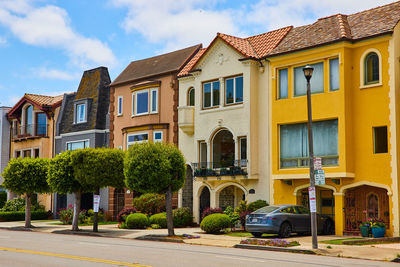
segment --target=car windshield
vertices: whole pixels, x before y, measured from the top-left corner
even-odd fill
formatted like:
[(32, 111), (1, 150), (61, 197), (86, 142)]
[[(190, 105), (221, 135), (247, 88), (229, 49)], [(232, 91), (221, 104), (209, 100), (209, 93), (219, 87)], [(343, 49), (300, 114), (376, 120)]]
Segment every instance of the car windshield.
[(270, 213), (280, 208), (281, 207), (275, 206), (266, 206), (264, 207), (259, 209), (252, 213), (259, 214), (263, 214)]

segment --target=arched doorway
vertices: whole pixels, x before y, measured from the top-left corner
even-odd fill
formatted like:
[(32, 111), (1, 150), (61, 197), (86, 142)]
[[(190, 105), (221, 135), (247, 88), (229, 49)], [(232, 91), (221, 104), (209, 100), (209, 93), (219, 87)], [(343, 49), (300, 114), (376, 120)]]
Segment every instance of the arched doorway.
[(235, 152), (235, 143), (233, 138), (233, 134), (228, 130), (224, 129), (217, 132), (214, 137), (212, 143), (212, 160), (213, 168), (225, 168), (234, 166)]
[(245, 199), (245, 192), (240, 188), (236, 186), (232, 185), (231, 185), (222, 189), (218, 194), (218, 204), (220, 209), (224, 210), (229, 206), (233, 208), (237, 207), (238, 206), (240, 201)]
[(359, 232), (359, 226), (362, 221), (368, 219), (383, 219), (388, 229), (390, 227), (389, 206), (389, 199), (386, 189), (365, 185), (360, 186), (346, 190), (345, 195), (345, 210), (345, 234), (355, 234)]
[(200, 196), (200, 215), (199, 217), (200, 219), (203, 212), (205, 209), (210, 207), (210, 192), (208, 188), (208, 187), (205, 186), (202, 190)]
[(121, 188), (122, 189), (115, 189), (114, 192), (114, 217), (116, 218), (119, 213), (125, 206), (125, 190)]
[(193, 174), (191, 166), (187, 165), (186, 177), (184, 186), (182, 190), (182, 207), (186, 207), (190, 208), (191, 211), (193, 211)]

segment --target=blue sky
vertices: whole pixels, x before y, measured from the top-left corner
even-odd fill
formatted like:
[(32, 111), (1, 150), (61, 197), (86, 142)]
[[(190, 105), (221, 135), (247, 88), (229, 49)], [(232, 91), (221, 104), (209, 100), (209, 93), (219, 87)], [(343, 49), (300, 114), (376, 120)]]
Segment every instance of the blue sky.
[(245, 37), (290, 25), (296, 26), (311, 23), (318, 18), (338, 13), (349, 14), (392, 2), (388, 0), (220, 0), (0, 0), (0, 105), (12, 106), (26, 93), (56, 95), (77, 90), (83, 70), (100, 66), (108, 67), (112, 81), (132, 61), (156, 55), (199, 43), (206, 47), (218, 32)]

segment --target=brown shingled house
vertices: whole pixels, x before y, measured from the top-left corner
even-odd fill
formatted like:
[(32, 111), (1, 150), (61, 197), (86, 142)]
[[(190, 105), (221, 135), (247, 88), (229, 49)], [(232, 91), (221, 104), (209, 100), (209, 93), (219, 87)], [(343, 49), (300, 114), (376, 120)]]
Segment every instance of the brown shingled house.
[[(110, 147), (125, 150), (134, 143), (150, 141), (157, 142), (166, 142), (178, 145), (178, 116), (177, 112), (178, 98), (178, 84), (176, 76), (184, 66), (197, 52), (201, 48), (201, 44), (169, 53), (149, 58), (131, 62), (111, 84), (110, 99)], [(132, 206), (133, 193), (123, 189), (114, 190), (110, 188), (109, 199), (109, 209), (115, 217), (121, 209)], [(177, 206), (177, 199), (175, 196), (174, 201), (175, 206)]]

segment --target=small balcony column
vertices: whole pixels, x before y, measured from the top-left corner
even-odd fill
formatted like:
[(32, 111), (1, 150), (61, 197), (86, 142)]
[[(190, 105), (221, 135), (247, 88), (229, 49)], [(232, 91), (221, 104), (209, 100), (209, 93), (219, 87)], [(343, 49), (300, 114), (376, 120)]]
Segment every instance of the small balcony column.
[(239, 161), (240, 163), (240, 157), (239, 153), (240, 149), (239, 148), (240, 142), (237, 140), (239, 139), (234, 137), (235, 149), (235, 159)]
[(211, 168), (213, 167), (212, 164), (212, 158), (211, 151), (212, 153), (211, 146), (212, 144), (210, 142), (206, 141), (207, 147), (207, 168)]

